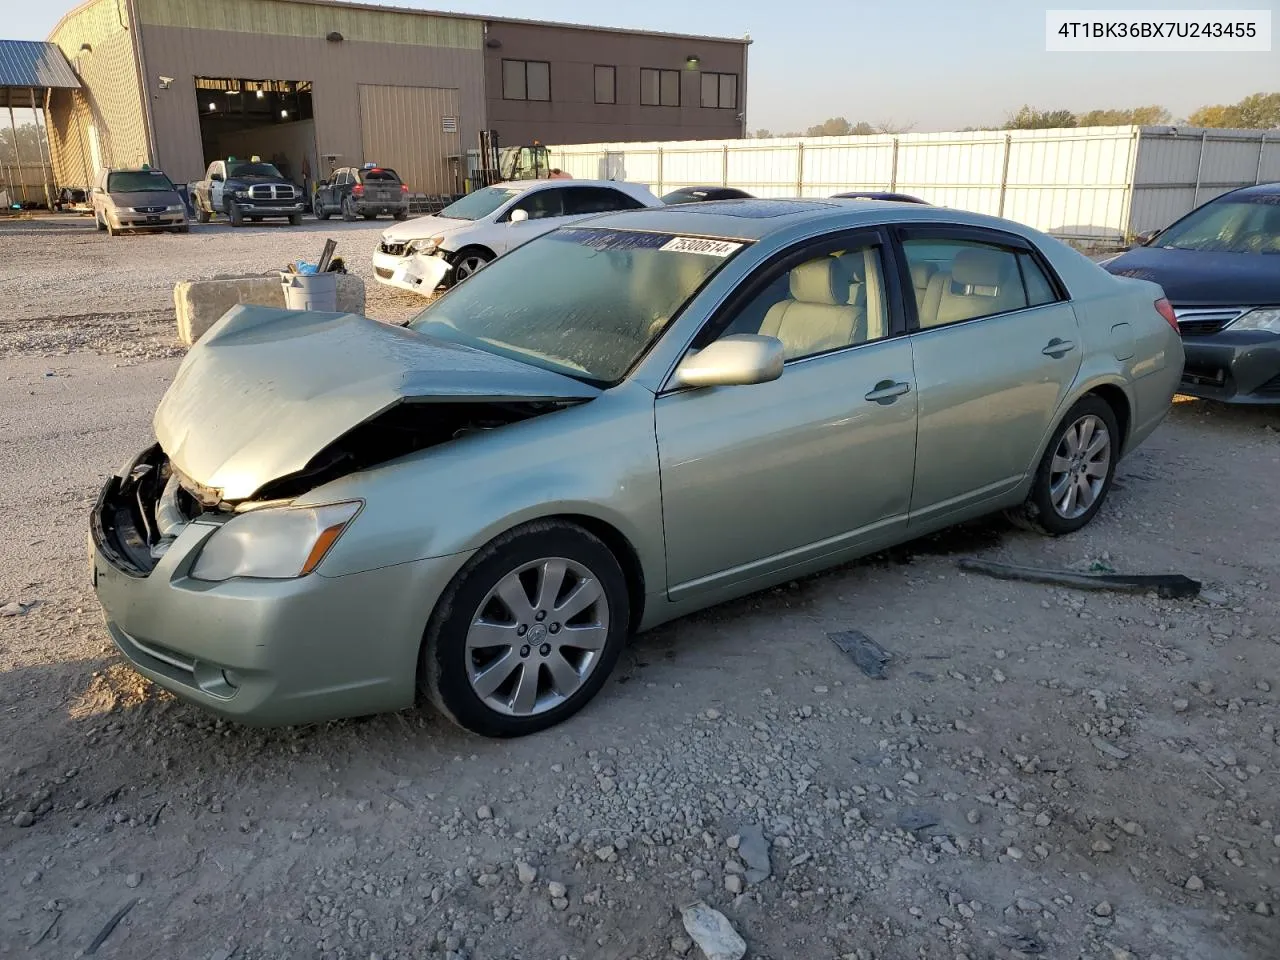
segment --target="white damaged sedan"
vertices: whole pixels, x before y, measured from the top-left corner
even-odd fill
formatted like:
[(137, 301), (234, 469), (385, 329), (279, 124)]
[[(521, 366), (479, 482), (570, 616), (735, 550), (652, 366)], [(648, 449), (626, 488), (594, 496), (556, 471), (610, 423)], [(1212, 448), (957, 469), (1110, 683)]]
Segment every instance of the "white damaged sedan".
[(426, 296), (442, 285), (449, 286), (464, 279), (500, 255), (558, 227), (596, 214), (663, 205), (646, 186), (624, 182), (557, 179), (500, 183), (468, 194), (437, 214), (398, 223), (384, 232), (373, 256), (374, 276), (379, 282)]

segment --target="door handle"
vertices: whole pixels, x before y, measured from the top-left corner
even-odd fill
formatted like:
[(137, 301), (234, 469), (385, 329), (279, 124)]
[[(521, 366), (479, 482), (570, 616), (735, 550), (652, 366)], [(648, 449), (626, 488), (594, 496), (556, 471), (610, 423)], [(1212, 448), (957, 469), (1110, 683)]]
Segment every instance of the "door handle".
[(909, 392), (911, 386), (907, 383), (890, 380), (882, 380), (876, 384), (874, 388), (864, 396), (865, 400), (884, 404), (895, 403), (896, 398)]
[(1055, 337), (1043, 348), (1042, 353), (1056, 359), (1063, 357), (1075, 347), (1074, 342), (1064, 340)]

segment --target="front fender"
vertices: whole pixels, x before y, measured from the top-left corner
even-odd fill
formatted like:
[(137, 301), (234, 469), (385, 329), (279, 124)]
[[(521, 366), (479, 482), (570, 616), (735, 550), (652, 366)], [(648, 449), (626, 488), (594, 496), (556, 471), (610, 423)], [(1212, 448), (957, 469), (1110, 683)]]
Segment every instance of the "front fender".
[(665, 583), (665, 558), (652, 393), (634, 384), (622, 384), (594, 400), (528, 420), (472, 434), (327, 484), (298, 499), (299, 505), (357, 498), (365, 501), (364, 510), (321, 564), (323, 573), (336, 576), (399, 563), (474, 551), (501, 533), (527, 521), (559, 515), (582, 515), (610, 525), (633, 545), (648, 583)]

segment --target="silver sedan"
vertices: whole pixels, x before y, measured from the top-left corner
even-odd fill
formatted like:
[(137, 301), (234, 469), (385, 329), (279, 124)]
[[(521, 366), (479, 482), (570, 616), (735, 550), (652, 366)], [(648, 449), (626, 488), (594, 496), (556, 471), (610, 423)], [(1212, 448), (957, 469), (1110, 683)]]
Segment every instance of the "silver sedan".
[(1104, 503), (1118, 459), (1141, 443), (1166, 415), (1183, 366), (1182, 344), (1159, 286), (1110, 275), (1058, 241), (1006, 221), (919, 205), (855, 201), (735, 200), (611, 214), (555, 231), (501, 258), (434, 302), (403, 329), (357, 316), (236, 307), (190, 351), (154, 417), (157, 441), (106, 482), (92, 517), (89, 552), (110, 635), (133, 667), (179, 696), (232, 719), (261, 724), (295, 723), (406, 708), (421, 694), (463, 727), (485, 735), (514, 736), (550, 726), (578, 711), (603, 686), (630, 632), (997, 510), (1053, 536), (1085, 526)]

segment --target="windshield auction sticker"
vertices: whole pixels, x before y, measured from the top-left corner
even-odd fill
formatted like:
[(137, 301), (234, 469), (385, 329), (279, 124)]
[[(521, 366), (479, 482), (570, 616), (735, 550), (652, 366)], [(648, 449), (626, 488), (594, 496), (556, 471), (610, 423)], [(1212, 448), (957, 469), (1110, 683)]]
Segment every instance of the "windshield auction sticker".
[(661, 250), (669, 252), (692, 253), (724, 258), (739, 250), (743, 245), (737, 242), (687, 237), (675, 237), (660, 247)]

